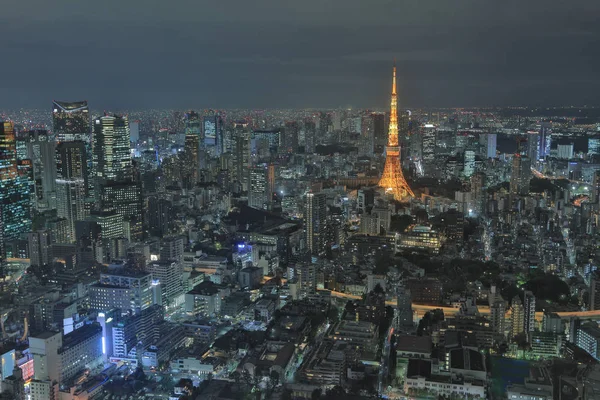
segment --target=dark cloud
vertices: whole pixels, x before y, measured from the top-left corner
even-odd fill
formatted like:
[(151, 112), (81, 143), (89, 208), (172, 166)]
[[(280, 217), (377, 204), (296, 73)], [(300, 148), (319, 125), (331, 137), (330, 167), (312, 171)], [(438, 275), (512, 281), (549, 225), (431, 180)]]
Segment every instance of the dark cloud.
[(3, 50), (0, 108), (46, 107), (52, 99), (88, 99), (95, 108), (196, 107), (334, 107), (338, 106), (377, 107), (386, 105), (391, 60), (396, 57), (399, 70), (400, 102), (408, 106), (464, 106), (522, 104), (543, 105), (599, 103), (600, 29), (595, 18), (600, 14), (600, 1), (554, 1), (410, 0), (344, 0), (266, 1), (224, 0), (212, 2), (185, 0), (162, 1), (138, 0), (92, 2), (63, 0), (5, 0), (0, 21), (0, 46)]

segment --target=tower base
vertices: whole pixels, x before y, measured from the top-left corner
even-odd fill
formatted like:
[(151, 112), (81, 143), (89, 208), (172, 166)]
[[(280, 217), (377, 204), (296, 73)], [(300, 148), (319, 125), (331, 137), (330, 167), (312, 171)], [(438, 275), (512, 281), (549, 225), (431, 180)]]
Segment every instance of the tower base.
[(408, 185), (405, 179), (400, 165), (400, 161), (399, 157), (400, 149), (398, 146), (386, 146), (386, 159), (384, 169), (380, 180), (378, 186), (384, 189), (386, 193), (393, 195), (394, 199), (398, 201), (402, 201), (408, 198), (415, 197), (413, 192)]

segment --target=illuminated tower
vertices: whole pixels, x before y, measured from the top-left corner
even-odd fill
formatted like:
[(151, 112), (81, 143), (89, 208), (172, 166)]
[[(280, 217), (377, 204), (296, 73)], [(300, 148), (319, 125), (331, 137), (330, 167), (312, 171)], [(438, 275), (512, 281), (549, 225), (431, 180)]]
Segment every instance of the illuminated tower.
[(385, 189), (386, 193), (392, 194), (396, 200), (402, 200), (408, 197), (414, 197), (414, 194), (408, 185), (403, 175), (400, 163), (400, 148), (398, 138), (397, 96), (396, 89), (396, 68), (394, 65), (393, 72), (393, 78), (391, 100), (390, 120), (388, 134), (388, 143), (386, 147), (386, 160), (382, 176), (379, 182), (379, 186)]

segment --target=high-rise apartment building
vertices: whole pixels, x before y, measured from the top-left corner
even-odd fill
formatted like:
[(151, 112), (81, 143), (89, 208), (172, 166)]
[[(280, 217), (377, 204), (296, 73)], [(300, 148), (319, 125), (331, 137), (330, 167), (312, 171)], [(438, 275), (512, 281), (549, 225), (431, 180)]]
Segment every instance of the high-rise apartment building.
[(321, 254), (325, 249), (325, 245), (324, 241), (325, 237), (327, 211), (326, 200), (326, 195), (323, 193), (313, 193), (311, 192), (306, 195), (305, 202), (305, 208), (304, 217), (305, 221), (306, 243), (307, 250), (313, 254)]
[(235, 139), (233, 164), (234, 166), (234, 179), (240, 184), (243, 191), (248, 191), (248, 182), (249, 176), (248, 171), (251, 161), (251, 134), (247, 129), (247, 124), (239, 125), (234, 128)]
[(482, 215), (485, 210), (485, 202), (486, 198), (484, 189), (485, 187), (485, 175), (481, 172), (477, 172), (471, 176), (470, 183), (471, 181), (471, 190), (473, 202), (473, 212), (477, 215)]
[(511, 196), (526, 195), (529, 193), (530, 182), (532, 174), (531, 169), (531, 161), (528, 156), (526, 156), (519, 154), (514, 154), (512, 162), (512, 168), (510, 182), (510, 192)]
[(422, 143), (422, 163), (423, 171), (426, 176), (430, 176), (434, 174), (435, 171), (439, 170), (439, 168), (436, 164), (436, 137), (437, 129), (435, 125), (431, 124), (426, 124), (421, 127), (421, 132), (420, 132)]
[(524, 294), (523, 309), (524, 307), (524, 322), (523, 324), (525, 332), (528, 333), (534, 331), (536, 322), (535, 317), (535, 310), (536, 300), (534, 294), (530, 291), (525, 291)]
[(512, 311), (511, 316), (511, 337), (516, 336), (524, 332), (525, 311), (524, 308), (523, 303), (518, 295), (512, 299), (511, 308)]

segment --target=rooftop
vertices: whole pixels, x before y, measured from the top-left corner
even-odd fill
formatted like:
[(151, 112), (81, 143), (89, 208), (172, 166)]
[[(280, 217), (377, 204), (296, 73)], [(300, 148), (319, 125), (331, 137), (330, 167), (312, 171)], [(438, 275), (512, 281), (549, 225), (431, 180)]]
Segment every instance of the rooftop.
[(219, 288), (213, 282), (209, 281), (205, 281), (197, 285), (191, 290), (186, 294), (190, 294), (195, 295), (211, 296), (216, 294), (219, 292)]
[(407, 352), (430, 353), (432, 349), (432, 341), (430, 336), (422, 336), (402, 335), (398, 335), (396, 342), (396, 348), (399, 352), (403, 351)]

